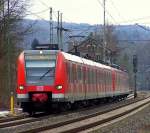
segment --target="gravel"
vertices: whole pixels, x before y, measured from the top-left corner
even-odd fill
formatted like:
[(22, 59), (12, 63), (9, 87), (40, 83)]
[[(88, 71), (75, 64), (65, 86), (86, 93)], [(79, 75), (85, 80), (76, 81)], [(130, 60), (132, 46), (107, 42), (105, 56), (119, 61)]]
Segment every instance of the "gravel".
[[(24, 124), (26, 125), (21, 125), (18, 127), (13, 127), (5, 129), (0, 129), (0, 133), (2, 132), (3, 133), (16, 133), (22, 131), (24, 131), (24, 129), (30, 129), (38, 126), (39, 127), (41, 126), (42, 127), (44, 126), (53, 124), (61, 121), (77, 118), (80, 116), (82, 116), (96, 112), (102, 110), (106, 109), (106, 106), (100, 106), (100, 107), (88, 109), (87, 111), (83, 111), (76, 113), (71, 113), (64, 115), (61, 114), (57, 115), (57, 114), (52, 117), (47, 117), (47, 119), (46, 119), (32, 123)], [(117, 124), (115, 128), (111, 127), (110, 128), (109, 130), (100, 130), (96, 132), (98, 132), (109, 133), (107, 132), (115, 133), (119, 133), (124, 131), (126, 133), (131, 133), (127, 130), (126, 129), (125, 131), (124, 126), (120, 129), (121, 128), (117, 129), (118, 125)], [(141, 95), (136, 99), (144, 98), (145, 96), (145, 94), (143, 94)], [(119, 103), (115, 103), (117, 104), (121, 104), (126, 102), (128, 101), (123, 101)], [(116, 105), (114, 104), (110, 105), (108, 105), (109, 107), (110, 109), (110, 107)], [(149, 113), (150, 111), (150, 106), (148, 111)], [(129, 125), (131, 124), (128, 121)], [(133, 123), (135, 123), (134, 120)], [(132, 133), (134, 132), (130, 132)], [(149, 115), (150, 117), (150, 114)], [(138, 119), (137, 120), (138, 122)]]
[(150, 106), (147, 107), (141, 111), (128, 118), (125, 118), (125, 119), (115, 123), (106, 127), (104, 127), (96, 131), (91, 132), (94, 133), (150, 133)]

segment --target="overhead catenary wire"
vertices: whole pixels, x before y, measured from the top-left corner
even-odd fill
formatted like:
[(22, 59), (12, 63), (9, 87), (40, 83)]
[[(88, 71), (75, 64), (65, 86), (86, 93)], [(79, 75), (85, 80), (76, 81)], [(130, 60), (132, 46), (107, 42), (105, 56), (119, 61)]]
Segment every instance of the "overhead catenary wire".
[[(47, 22), (48, 24), (49, 22), (49, 21), (45, 19), (39, 15), (38, 16), (39, 12), (34, 13), (36, 12), (26, 11), (29, 13), (25, 15), (28, 15), (26, 16), (31, 15), (36, 16), (38, 18), (42, 20)], [(83, 31), (85, 30), (82, 31), (81, 31), (82, 30), (78, 28), (74, 28), (73, 30), (78, 31), (84, 32)], [(85, 29), (86, 32), (89, 28), (90, 27), (95, 27), (93, 26), (89, 26)], [(57, 18), (57, 17), (55, 13), (55, 18)], [(71, 29), (70, 32), (72, 31)], [(42, 12), (41, 10), (40, 12)], [(56, 28), (55, 26), (54, 28)], [(48, 10), (49, 10), (49, 9), (48, 8)], [(44, 11), (44, 10), (43, 9), (43, 11)]]
[[(26, 11), (30, 13), (29, 15), (33, 15), (39, 18), (42, 20), (46, 22), (49, 23), (49, 21), (34, 13), (29, 11)], [(27, 15), (28, 15), (28, 14)]]
[[(127, 23), (136, 22), (142, 20), (150, 19), (150, 16), (142, 17), (133, 19), (125, 20), (121, 15), (119, 11), (115, 5), (113, 1), (114, 0), (110, 0), (112, 5), (113, 5), (116, 10), (118, 14), (118, 17), (119, 15), (121, 19), (122, 17), (123, 21), (121, 21), (117, 22), (114, 18), (108, 11), (107, 9), (106, 12), (112, 19), (115, 23), (115, 24), (119, 25), (120, 24)], [(99, 0), (97, 0), (100, 5), (104, 8), (104, 7), (101, 1)], [(148, 22), (147, 24), (149, 24)]]
[[(117, 22), (114, 18), (108, 11), (107, 9), (106, 12), (111, 18), (116, 24)], [(100, 0), (97, 0), (98, 2), (102, 7), (103, 9), (104, 7), (104, 6), (101, 2)]]
[(118, 9), (115, 4), (113, 0), (110, 0), (111, 5), (113, 6), (117, 13), (120, 18), (124, 20), (122, 21), (125, 21), (124, 17), (123, 17)]
[(132, 19), (127, 20), (118, 22), (119, 23), (121, 24), (126, 23), (136, 22), (142, 20), (150, 19), (150, 16), (145, 16), (147, 17), (143, 17)]
[(48, 8), (50, 8), (50, 6), (49, 6), (42, 1), (43, 0), (38, 0), (42, 5)]
[[(32, 12), (31, 14), (27, 14), (25, 15), (30, 15), (37, 14), (35, 15), (41, 14), (47, 11), (49, 11), (49, 8), (47, 8), (43, 10), (38, 12)], [(26, 11), (29, 12), (31, 11)]]
[[(44, 6), (48, 8), (50, 8), (50, 6), (45, 3), (41, 0), (38, 1)], [(57, 15), (58, 11), (56, 11), (53, 7), (53, 14), (56, 20), (57, 20)]]

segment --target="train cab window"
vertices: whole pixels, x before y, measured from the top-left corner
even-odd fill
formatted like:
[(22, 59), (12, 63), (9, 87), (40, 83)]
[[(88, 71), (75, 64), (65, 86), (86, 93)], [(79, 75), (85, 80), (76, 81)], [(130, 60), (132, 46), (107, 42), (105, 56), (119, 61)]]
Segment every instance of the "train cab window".
[(29, 55), (31, 56), (25, 55), (25, 62), (26, 72), (26, 76), (27, 84), (36, 85), (49, 85), (53, 84), (54, 80), (55, 72), (55, 64), (56, 60), (55, 58), (51, 59), (50, 55)]

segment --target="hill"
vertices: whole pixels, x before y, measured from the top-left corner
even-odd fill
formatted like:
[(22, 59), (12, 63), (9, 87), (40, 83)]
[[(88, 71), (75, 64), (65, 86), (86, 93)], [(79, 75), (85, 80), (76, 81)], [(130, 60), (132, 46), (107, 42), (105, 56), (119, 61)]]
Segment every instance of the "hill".
[[(135, 44), (141, 42), (139, 43), (144, 44), (148, 42), (147, 40), (150, 40), (150, 31), (147, 30), (147, 31), (140, 27), (141, 26), (133, 25), (114, 25), (114, 35), (115, 33), (118, 39), (119, 43), (119, 44), (123, 45), (128, 43), (129, 44)], [(27, 19), (23, 21), (24, 26), (26, 26), (29, 24), (34, 23), (33, 26), (33, 33), (25, 37), (25, 39), (23, 43), (24, 48), (26, 49), (30, 49), (33, 39), (36, 38), (38, 39), (40, 43), (49, 43), (49, 22), (47, 21), (40, 20), (36, 20), (36, 22), (33, 20), (29, 20)], [(63, 25), (63, 27), (69, 30), (69, 32), (64, 32), (64, 40), (65, 44), (68, 40), (69, 39), (69, 35), (78, 35), (78, 34), (87, 36), (90, 32), (94, 32), (97, 31), (102, 30), (102, 25), (91, 25), (84, 23), (79, 24), (75, 23), (68, 23), (64, 22)], [(56, 43), (56, 28), (57, 24), (58, 23), (54, 22), (54, 39)], [(147, 27), (148, 29), (150, 28), (148, 27)]]

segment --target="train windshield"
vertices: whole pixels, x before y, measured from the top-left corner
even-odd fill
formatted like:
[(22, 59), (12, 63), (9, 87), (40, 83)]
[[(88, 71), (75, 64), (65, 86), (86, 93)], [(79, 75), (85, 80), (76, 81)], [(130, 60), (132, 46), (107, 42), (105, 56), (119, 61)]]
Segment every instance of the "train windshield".
[(44, 55), (33, 55), (29, 54), (31, 55), (25, 55), (26, 65), (26, 78), (27, 84), (34, 85), (52, 85), (54, 81), (55, 71), (55, 65), (56, 59), (56, 55), (49, 55), (51, 54), (46, 55), (42, 54)]

